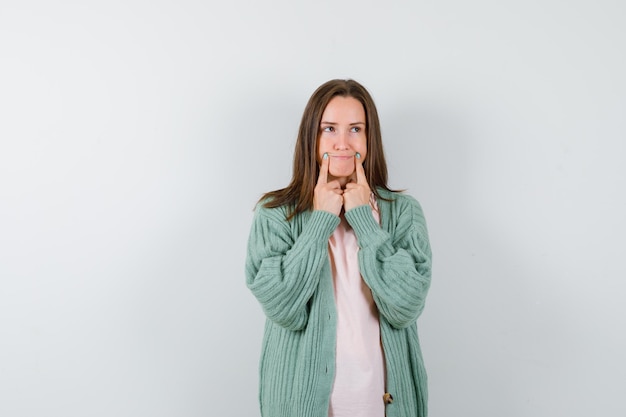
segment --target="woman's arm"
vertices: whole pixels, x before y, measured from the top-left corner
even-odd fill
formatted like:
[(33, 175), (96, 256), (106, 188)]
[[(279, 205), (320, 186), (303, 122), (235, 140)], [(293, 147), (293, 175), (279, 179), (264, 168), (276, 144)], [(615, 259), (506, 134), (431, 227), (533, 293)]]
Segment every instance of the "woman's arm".
[(255, 214), (248, 242), (246, 265), (246, 284), (258, 300), (268, 318), (289, 330), (299, 330), (305, 327), (308, 319), (307, 303), (317, 288), (322, 267), (328, 260), (328, 240), (339, 222), (339, 217), (324, 211), (313, 211), (298, 237), (292, 236), (290, 225), (276, 214), (283, 210), (258, 208)]
[(346, 212), (346, 218), (355, 231), (360, 246), (359, 263), (362, 277), (371, 290), (379, 311), (391, 325), (397, 328), (404, 328), (415, 322), (423, 310), (431, 278), (431, 251), (423, 212), (418, 202), (406, 195), (402, 202), (403, 206), (399, 211), (396, 227), (393, 235), (382, 229), (373, 217), (369, 205), (360, 206)]

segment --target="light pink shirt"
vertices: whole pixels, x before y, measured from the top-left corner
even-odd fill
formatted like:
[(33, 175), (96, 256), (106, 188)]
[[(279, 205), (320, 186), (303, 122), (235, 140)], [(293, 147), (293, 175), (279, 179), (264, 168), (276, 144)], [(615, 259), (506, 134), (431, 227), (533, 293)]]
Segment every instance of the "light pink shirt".
[[(359, 268), (357, 255), (359, 250), (355, 233), (342, 214), (340, 223), (329, 240), (329, 250), (334, 282), (335, 297), (337, 308), (337, 317), (336, 373), (330, 400), (329, 417), (385, 417), (385, 406), (382, 398), (385, 391), (385, 370), (383, 350), (381, 344), (378, 311), (372, 297), (371, 291), (362, 279)], [(376, 207), (371, 212), (378, 223), (379, 217)]]

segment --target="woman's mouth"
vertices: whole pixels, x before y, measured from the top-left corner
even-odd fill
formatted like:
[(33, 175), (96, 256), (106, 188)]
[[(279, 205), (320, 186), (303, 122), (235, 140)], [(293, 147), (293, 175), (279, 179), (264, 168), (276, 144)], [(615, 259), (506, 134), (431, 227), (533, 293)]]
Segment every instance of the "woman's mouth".
[(354, 158), (356, 154), (347, 154), (349, 155), (343, 154), (330, 154), (329, 152), (329, 156), (336, 159), (343, 160), (347, 160), (352, 159)]

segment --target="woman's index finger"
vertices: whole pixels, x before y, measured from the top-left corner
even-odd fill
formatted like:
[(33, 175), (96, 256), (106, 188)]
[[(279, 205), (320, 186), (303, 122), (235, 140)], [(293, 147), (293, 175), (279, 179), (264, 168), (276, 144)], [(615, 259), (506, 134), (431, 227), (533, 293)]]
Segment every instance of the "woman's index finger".
[(357, 180), (357, 184), (367, 184), (367, 180), (363, 166), (363, 162), (364, 161), (359, 158), (355, 158), (355, 164)]
[(322, 160), (318, 179), (317, 184), (326, 184), (327, 182), (328, 174), (329, 162), (329, 158), (327, 154), (324, 154)]

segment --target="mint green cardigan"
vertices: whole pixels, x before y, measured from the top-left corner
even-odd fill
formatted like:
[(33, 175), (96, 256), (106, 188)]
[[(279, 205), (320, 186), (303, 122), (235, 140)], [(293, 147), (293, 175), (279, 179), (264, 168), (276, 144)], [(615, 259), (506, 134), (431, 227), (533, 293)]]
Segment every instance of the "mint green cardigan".
[[(335, 367), (336, 315), (331, 268), (329, 261), (328, 240), (340, 221), (339, 217), (324, 211), (311, 211), (300, 214), (286, 222), (287, 211), (285, 207), (268, 209), (257, 205), (249, 237), (245, 269), (247, 286), (258, 300), (267, 317), (260, 361), (260, 404), (262, 417), (327, 417)], [(381, 335), (386, 364), (386, 388), (393, 398), (393, 402), (386, 405), (386, 417), (427, 417), (427, 379), (419, 343), (416, 321), (423, 309), (431, 277), (431, 253), (425, 220), (420, 204), (410, 196), (379, 189), (380, 196), (394, 201), (377, 200), (382, 223), (376, 222), (368, 205), (359, 206), (345, 213), (345, 217), (354, 230), (359, 244), (358, 256), (361, 275), (371, 290), (379, 312)]]

